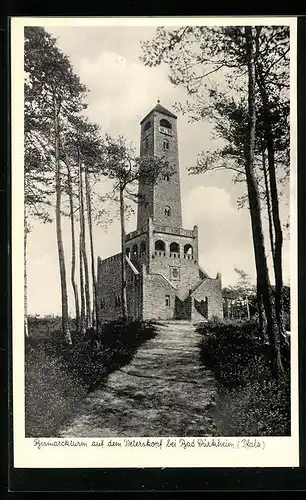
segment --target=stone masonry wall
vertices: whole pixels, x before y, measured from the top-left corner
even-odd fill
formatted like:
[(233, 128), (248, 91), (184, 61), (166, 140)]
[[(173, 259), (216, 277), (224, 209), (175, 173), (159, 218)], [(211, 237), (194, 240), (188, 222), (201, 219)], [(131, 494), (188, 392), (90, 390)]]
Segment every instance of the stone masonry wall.
[[(118, 254), (108, 259), (99, 262), (98, 273), (98, 299), (99, 315), (100, 321), (110, 321), (118, 319), (122, 316), (121, 296), (121, 254)], [(141, 275), (135, 275), (130, 266), (126, 265), (127, 289), (127, 304), (129, 317), (136, 319), (142, 317), (142, 280)]]
[[(154, 209), (153, 220), (158, 224), (165, 224), (174, 227), (182, 227), (182, 221), (181, 197), (180, 186), (180, 177), (178, 152), (177, 121), (175, 118), (156, 112), (154, 118), (154, 152), (158, 157), (162, 157), (169, 162), (172, 172), (168, 180), (160, 180), (154, 187)], [(172, 125), (172, 135), (167, 135), (160, 131), (160, 119), (165, 119)], [(171, 210), (170, 216), (165, 215), (165, 207), (169, 206)], [(169, 149), (164, 148), (164, 141), (168, 143)]]
[[(153, 211), (154, 189), (153, 185), (145, 182), (140, 181), (138, 190), (139, 196), (138, 206), (137, 213), (137, 228), (139, 229), (143, 227), (147, 222), (148, 218), (153, 216)], [(153, 120), (150, 118), (144, 122), (141, 127), (140, 146), (140, 156), (148, 155), (153, 156), (154, 152), (154, 144), (153, 123), (148, 131), (144, 131), (144, 128), (147, 122)], [(146, 144), (146, 147), (143, 145)]]
[[(156, 256), (151, 262), (151, 273), (160, 273), (164, 275), (176, 288), (178, 297), (182, 300), (194, 286), (200, 282), (198, 266), (192, 261), (180, 258), (170, 258), (160, 256)], [(179, 279), (172, 279), (172, 269), (178, 269), (180, 275)]]
[[(150, 256), (150, 260), (149, 267), (150, 271), (156, 273), (161, 272), (177, 289), (177, 294), (180, 299), (185, 298), (190, 289), (191, 289), (201, 281), (199, 277), (199, 268), (197, 259), (198, 251), (198, 247), (197, 232), (194, 237), (191, 237), (154, 232), (153, 239), (152, 250)], [(155, 242), (158, 240), (162, 240), (165, 244), (165, 256), (163, 253), (155, 252)], [(190, 255), (184, 256), (184, 247), (187, 243), (193, 246), (193, 254), (192, 259)], [(170, 253), (170, 245), (174, 242), (179, 245), (179, 253)], [(179, 270), (179, 279), (174, 279), (172, 272), (174, 268)]]
[(142, 278), (141, 274), (136, 275), (132, 270), (129, 265), (126, 266), (127, 288), (127, 300), (128, 316), (133, 319), (142, 319)]
[(205, 300), (206, 296), (208, 299), (208, 319), (211, 319), (213, 317), (223, 318), (223, 308), (222, 293), (221, 282), (220, 278), (214, 279), (206, 278), (202, 283), (191, 295), (192, 299), (192, 320), (199, 321), (203, 320), (203, 316), (195, 309), (194, 300), (195, 299), (198, 301)]
[[(171, 319), (175, 317), (175, 290), (161, 275), (144, 273), (143, 280), (143, 319)], [(169, 296), (169, 306), (166, 302), (166, 296)]]
[[(140, 155), (158, 156), (169, 162), (170, 170), (171, 174), (168, 179), (161, 175), (159, 179), (155, 184), (150, 186), (144, 182), (140, 182), (139, 187), (140, 202), (138, 207), (137, 226), (139, 228), (143, 227), (146, 223), (149, 217), (152, 217), (156, 223), (170, 225), (174, 227), (182, 227), (182, 219), (180, 182), (176, 118), (171, 117), (157, 111), (152, 111), (141, 124)], [(160, 120), (167, 120), (171, 125), (170, 133), (165, 133), (169, 128), (160, 129)], [(170, 215), (165, 214), (165, 207), (170, 207)]]
[[(116, 298), (121, 296), (121, 259), (120, 261), (121, 254), (117, 254), (103, 261), (99, 260), (98, 267), (98, 273), (97, 294), (99, 310), (99, 315), (100, 321), (109, 321), (114, 320), (121, 316), (121, 308), (117, 304)], [(103, 307), (100, 306), (103, 302)]]

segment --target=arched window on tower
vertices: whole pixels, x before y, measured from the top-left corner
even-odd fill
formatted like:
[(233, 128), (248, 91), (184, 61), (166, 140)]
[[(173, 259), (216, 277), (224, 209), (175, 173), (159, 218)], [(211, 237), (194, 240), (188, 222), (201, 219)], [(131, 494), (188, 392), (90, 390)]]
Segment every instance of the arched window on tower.
[(169, 181), (170, 179), (169, 175), (167, 174), (165, 174), (163, 178), (165, 181)]
[(180, 253), (179, 244), (176, 242), (172, 242), (170, 245), (170, 256), (175, 257), (179, 257), (179, 251)]
[(164, 241), (160, 240), (157, 240), (155, 243), (155, 255), (161, 256), (165, 256), (165, 245)]
[(172, 129), (172, 125), (171, 124), (168, 120), (164, 119), (161, 119), (160, 122), (160, 126), (170, 129)]
[(155, 250), (160, 251), (165, 251), (165, 245), (164, 241), (160, 240), (157, 240), (155, 243)]
[(192, 259), (193, 257), (193, 249), (192, 245), (188, 244), (187, 243), (184, 247), (184, 258), (187, 259)]
[(166, 205), (165, 210), (164, 212), (166, 216), (170, 216), (171, 214), (171, 210), (169, 206), (167, 206)]

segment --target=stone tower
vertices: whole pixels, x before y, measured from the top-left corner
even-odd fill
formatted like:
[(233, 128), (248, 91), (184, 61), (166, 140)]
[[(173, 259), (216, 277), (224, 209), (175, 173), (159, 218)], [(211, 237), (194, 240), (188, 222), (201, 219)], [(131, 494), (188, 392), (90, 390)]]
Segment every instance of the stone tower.
[(149, 218), (152, 218), (156, 224), (164, 225), (181, 228), (182, 226), (182, 216), (179, 165), (177, 131), (177, 117), (171, 112), (158, 103), (141, 121), (140, 148), (140, 156), (156, 156), (164, 159), (168, 161), (170, 169), (170, 175), (165, 174), (156, 184), (150, 185), (143, 183), (139, 183), (139, 196), (141, 201), (138, 208), (138, 213), (137, 228), (140, 229), (146, 224)]
[[(164, 172), (155, 183), (139, 182), (139, 192), (140, 198), (137, 215), (137, 228), (125, 236), (127, 306), (129, 317), (145, 319), (183, 319), (200, 321), (214, 316), (223, 317), (221, 279), (219, 273), (215, 279), (209, 277), (199, 264), (198, 239), (198, 229), (196, 225), (191, 229), (182, 228), (182, 216), (177, 133), (177, 117), (158, 103), (140, 122), (140, 156), (154, 156), (168, 161), (170, 173)], [(98, 287), (99, 315), (101, 321), (108, 321), (120, 317), (121, 309), (122, 274), (121, 269), (121, 253), (98, 261)]]

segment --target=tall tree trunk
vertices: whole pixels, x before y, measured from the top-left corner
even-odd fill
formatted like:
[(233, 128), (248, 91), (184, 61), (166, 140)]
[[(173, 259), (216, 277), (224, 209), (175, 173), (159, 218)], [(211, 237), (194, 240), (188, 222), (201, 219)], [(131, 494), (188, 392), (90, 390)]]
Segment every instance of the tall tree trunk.
[(261, 335), (262, 341), (265, 342), (267, 341), (266, 333), (267, 325), (265, 314), (265, 313), (262, 294), (260, 290), (260, 286), (258, 282), (257, 284), (257, 304), (259, 320), (259, 324)]
[[(284, 333), (282, 312), (283, 308), (282, 301), (283, 282), (282, 271), (282, 253), (283, 237), (279, 211), (279, 205), (275, 166), (274, 138), (271, 120), (271, 115), (268, 95), (266, 89), (262, 64), (261, 65), (260, 59), (257, 64), (256, 79), (260, 94), (263, 107), (264, 121), (264, 131), (268, 157), (269, 180), (271, 197), (272, 214), (274, 229), (275, 239), (273, 259), (274, 259), (275, 287), (275, 306), (278, 325), (281, 334)], [(257, 37), (257, 43), (259, 43), (259, 37)]]
[(85, 224), (84, 196), (83, 189), (82, 168), (81, 170), (81, 213), (80, 215), (82, 219), (83, 229), (82, 249), (82, 253), (84, 268), (84, 277), (85, 291), (86, 313), (86, 328), (89, 329), (92, 325), (91, 302), (90, 292), (89, 277), (89, 271), (87, 253), (86, 245)]
[(80, 279), (80, 294), (81, 300), (80, 321), (80, 332), (83, 334), (87, 333), (86, 332), (86, 321), (85, 317), (86, 313), (85, 299), (84, 286), (84, 275), (83, 266), (82, 245), (82, 238), (81, 231), (80, 229), (79, 242), (79, 257)]
[(84, 210), (82, 210), (83, 195), (82, 194), (83, 190), (82, 175), (82, 169), (80, 155), (78, 149), (78, 159), (79, 181), (79, 211), (80, 223), (79, 246), (79, 253), (80, 275), (80, 283), (81, 305), (80, 328), (82, 333), (86, 333), (86, 308), (84, 286), (84, 275), (83, 252), (84, 228), (84, 221), (83, 214)]
[(70, 209), (70, 215), (71, 237), (71, 281), (74, 294), (75, 304), (76, 326), (76, 332), (79, 333), (80, 331), (80, 310), (78, 290), (75, 278), (76, 258), (75, 230), (74, 213), (74, 206), (73, 197), (72, 182), (70, 166), (67, 160), (66, 164), (67, 168), (68, 184), (68, 190)]
[(127, 298), (126, 285), (127, 287), (126, 278), (126, 264), (125, 241), (125, 221), (124, 198), (124, 190), (122, 186), (120, 186), (120, 209), (121, 231), (121, 276), (122, 284), (121, 289), (122, 309), (122, 313), (124, 321), (127, 321), (128, 317), (127, 304)]
[(266, 160), (265, 152), (263, 148), (262, 153), (262, 162), (264, 177), (266, 195), (267, 209), (268, 218), (269, 234), (271, 251), (274, 269), (274, 273), (275, 271), (274, 247), (273, 221), (272, 220), (270, 193), (267, 171)]
[(91, 265), (92, 277), (93, 299), (93, 322), (97, 331), (98, 329), (98, 315), (97, 294), (97, 286), (95, 268), (95, 262), (94, 249), (93, 238), (92, 215), (92, 211), (90, 191), (88, 170), (89, 169), (85, 168), (85, 179), (86, 197), (87, 207), (88, 221), (90, 241)]
[(255, 71), (253, 41), (252, 27), (245, 27), (248, 71), (248, 138), (246, 146), (246, 158), (245, 167), (251, 220), (255, 259), (257, 275), (264, 306), (267, 323), (267, 333), (271, 347), (271, 368), (273, 376), (277, 378), (282, 375), (283, 370), (280, 353), (278, 331), (275, 311), (269, 277), (266, 257), (265, 252), (264, 240), (261, 216), (261, 208), (258, 188), (254, 173), (255, 126), (256, 122), (255, 95)]
[(66, 272), (64, 249), (62, 236), (61, 217), (61, 174), (60, 151), (59, 143), (60, 138), (59, 123), (59, 115), (58, 106), (54, 98), (54, 122), (55, 144), (55, 152), (56, 174), (55, 182), (56, 198), (56, 229), (59, 265), (60, 274), (61, 294), (62, 316), (62, 333), (65, 341), (70, 344), (72, 343), (69, 328), (68, 299), (67, 289)]
[(27, 291), (27, 238), (28, 228), (26, 220), (26, 216), (25, 218), (24, 229), (24, 331), (25, 337), (29, 337), (28, 326), (28, 322)]

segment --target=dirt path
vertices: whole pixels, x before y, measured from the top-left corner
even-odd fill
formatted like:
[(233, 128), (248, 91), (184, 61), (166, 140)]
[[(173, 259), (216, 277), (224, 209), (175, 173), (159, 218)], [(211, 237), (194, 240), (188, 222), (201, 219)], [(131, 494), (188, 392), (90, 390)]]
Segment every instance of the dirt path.
[(92, 392), (77, 405), (67, 421), (61, 428), (58, 435), (62, 437), (116, 437), (185, 436), (211, 436), (210, 404), (215, 395), (215, 382), (211, 373), (200, 364), (198, 344), (199, 336), (195, 332), (193, 325), (187, 322), (178, 322), (172, 321), (158, 327), (158, 335), (139, 348), (138, 352), (129, 365), (124, 367), (109, 375), (103, 387)]

